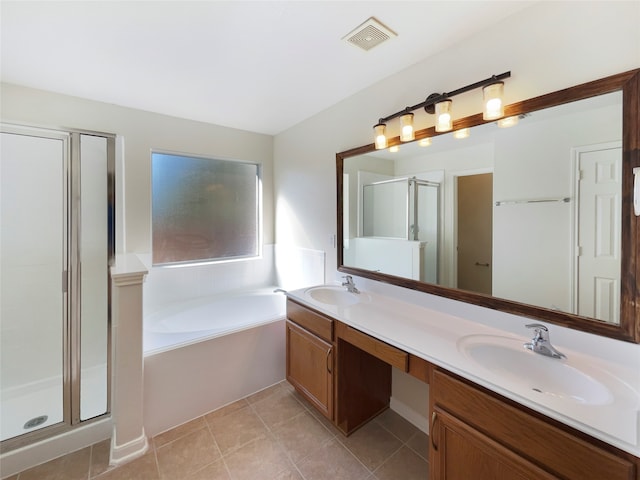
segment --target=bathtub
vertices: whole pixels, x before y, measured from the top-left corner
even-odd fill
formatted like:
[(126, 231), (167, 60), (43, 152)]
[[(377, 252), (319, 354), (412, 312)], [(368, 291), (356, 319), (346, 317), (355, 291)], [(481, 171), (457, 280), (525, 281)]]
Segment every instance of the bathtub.
[(281, 293), (273, 293), (275, 287), (266, 287), (261, 289), (246, 290), (176, 302), (152, 313), (144, 316), (143, 348), (146, 355), (233, 333), (268, 323), (284, 317), (286, 306), (286, 297)]
[(285, 320), (286, 298), (282, 293), (273, 293), (274, 287), (223, 294), (175, 303), (144, 316), (143, 328), (144, 362), (144, 423), (146, 435), (152, 436), (186, 422), (279, 382), (285, 378)]

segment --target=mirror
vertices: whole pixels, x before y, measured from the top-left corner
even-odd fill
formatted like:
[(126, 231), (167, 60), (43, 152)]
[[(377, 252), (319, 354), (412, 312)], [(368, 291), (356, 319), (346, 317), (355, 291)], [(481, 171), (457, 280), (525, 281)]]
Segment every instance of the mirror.
[[(437, 135), (433, 127), (416, 133), (416, 142), (401, 144), (396, 137), (389, 145), (400, 145), (400, 152), (378, 151), (368, 145), (337, 154), (338, 214), (338, 270), (446, 297), (628, 341), (640, 342), (636, 282), (638, 219), (632, 212), (632, 168), (640, 165), (638, 130), (639, 69), (507, 106), (505, 115), (518, 117), (519, 123), (511, 128), (498, 128), (495, 122), (483, 122), (481, 113), (454, 122), (454, 130), (470, 128), (470, 137), (456, 140), (451, 133)], [(419, 140), (429, 137), (433, 143), (422, 148)]]

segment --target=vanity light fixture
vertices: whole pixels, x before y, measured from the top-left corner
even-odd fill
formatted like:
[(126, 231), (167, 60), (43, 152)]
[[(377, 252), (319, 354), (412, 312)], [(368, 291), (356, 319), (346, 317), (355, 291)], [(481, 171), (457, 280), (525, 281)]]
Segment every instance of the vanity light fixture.
[(405, 142), (415, 140), (415, 136), (413, 124), (413, 120), (414, 114), (412, 113), (406, 113), (400, 117), (401, 129), (400, 141)]
[(435, 128), (436, 132), (446, 132), (452, 130), (452, 118), (451, 114), (452, 100), (445, 100), (435, 104), (435, 111), (436, 117)]
[(456, 130), (453, 134), (454, 138), (458, 139), (462, 139), (467, 138), (470, 136), (470, 128), (464, 128), (462, 129)]
[(378, 124), (374, 125), (375, 149), (385, 149), (388, 145), (385, 131), (387, 122), (398, 117), (401, 117), (401, 133), (400, 138), (402, 142), (414, 140), (415, 134), (413, 123), (413, 111), (422, 108), (428, 113), (437, 115), (435, 125), (436, 132), (446, 132), (453, 129), (453, 120), (451, 112), (452, 102), (451, 97), (479, 88), (483, 88), (484, 109), (483, 114), (483, 120), (496, 120), (504, 115), (504, 109), (502, 97), (504, 86), (503, 80), (512, 76), (509, 71), (474, 83), (447, 93), (434, 93), (428, 96), (424, 102), (411, 106), (385, 117), (380, 118)]
[(498, 120), (496, 125), (500, 128), (508, 128), (517, 125), (519, 121), (519, 117), (517, 116), (509, 116), (511, 117), (506, 117)]
[(384, 123), (380, 123), (374, 126), (375, 138), (375, 149), (383, 149), (387, 148), (387, 140), (385, 134), (386, 125)]
[(484, 103), (483, 120), (495, 120), (504, 116), (504, 104), (503, 100), (504, 84), (503, 82), (497, 82), (483, 87), (483, 99)]

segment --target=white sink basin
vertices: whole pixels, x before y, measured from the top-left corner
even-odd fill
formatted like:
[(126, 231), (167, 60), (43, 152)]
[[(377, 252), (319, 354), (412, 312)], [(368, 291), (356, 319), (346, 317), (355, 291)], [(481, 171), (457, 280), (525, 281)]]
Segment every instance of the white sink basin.
[(611, 378), (603, 379), (604, 372), (592, 371), (572, 365), (570, 359), (554, 359), (523, 348), (523, 341), (507, 337), (487, 335), (470, 335), (458, 340), (458, 350), (492, 376), (496, 376), (507, 381), (509, 385), (516, 385), (540, 394), (579, 404), (594, 405), (605, 405), (613, 402), (614, 396), (611, 390), (605, 383), (610, 383)]
[(347, 291), (345, 287), (328, 285), (323, 285), (321, 286), (311, 287), (305, 291), (305, 295), (318, 302), (329, 305), (340, 306), (350, 306), (368, 300), (368, 295), (363, 293), (352, 293)]

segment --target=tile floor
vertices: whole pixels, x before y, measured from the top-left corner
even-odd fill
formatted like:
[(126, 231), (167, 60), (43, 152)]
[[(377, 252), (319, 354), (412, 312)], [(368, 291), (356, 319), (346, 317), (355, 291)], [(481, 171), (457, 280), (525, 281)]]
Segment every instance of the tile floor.
[(9, 480), (243, 480), (399, 480), (428, 479), (428, 436), (389, 409), (349, 437), (344, 437), (285, 381), (267, 389), (156, 436), (152, 439), (149, 453), (118, 468), (108, 467), (109, 440), (91, 446), (12, 476)]

